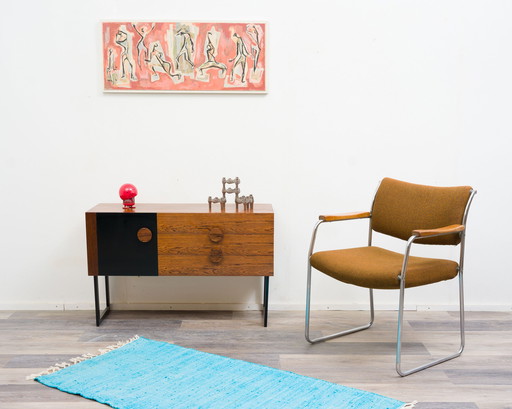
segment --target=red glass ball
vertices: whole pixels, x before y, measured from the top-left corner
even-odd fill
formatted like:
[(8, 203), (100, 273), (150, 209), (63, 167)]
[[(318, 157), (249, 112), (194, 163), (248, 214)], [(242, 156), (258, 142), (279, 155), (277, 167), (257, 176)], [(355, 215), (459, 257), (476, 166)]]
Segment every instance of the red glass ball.
[(119, 190), (119, 195), (122, 200), (126, 200), (133, 199), (138, 193), (137, 188), (132, 184), (127, 183), (122, 185)]

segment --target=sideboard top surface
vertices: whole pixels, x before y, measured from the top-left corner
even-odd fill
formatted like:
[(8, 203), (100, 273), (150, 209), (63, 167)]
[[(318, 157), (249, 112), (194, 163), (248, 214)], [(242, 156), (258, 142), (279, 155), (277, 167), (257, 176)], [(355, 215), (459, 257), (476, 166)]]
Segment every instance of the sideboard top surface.
[(212, 204), (211, 210), (209, 210), (209, 205), (205, 203), (182, 204), (170, 203), (153, 204), (147, 203), (136, 203), (135, 208), (128, 210), (123, 209), (122, 203), (101, 203), (86, 212), (89, 213), (188, 213), (192, 214), (213, 213), (223, 213), (234, 214), (239, 213), (241, 214), (256, 213), (264, 214), (273, 213), (272, 204), (254, 204), (254, 209), (245, 211), (243, 205), (239, 205), (238, 210), (234, 203), (227, 203), (225, 210), (221, 210), (220, 204)]

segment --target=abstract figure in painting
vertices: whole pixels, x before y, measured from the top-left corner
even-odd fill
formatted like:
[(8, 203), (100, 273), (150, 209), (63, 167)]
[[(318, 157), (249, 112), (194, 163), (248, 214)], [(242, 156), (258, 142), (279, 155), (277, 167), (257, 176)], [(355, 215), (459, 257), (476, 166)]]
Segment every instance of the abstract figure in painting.
[(234, 62), (231, 70), (230, 79), (233, 83), (234, 79), (235, 70), (239, 65), (241, 68), (241, 82), (244, 83), (245, 81), (245, 77), (247, 62), (247, 56), (250, 55), (240, 35), (233, 31), (232, 38), (236, 45), (236, 56), (232, 59), (229, 60), (229, 62)]
[(108, 64), (106, 69), (107, 73), (107, 81), (111, 82), (114, 86), (117, 82), (117, 74), (116, 72), (117, 68), (115, 65), (115, 58), (114, 53), (112, 48), (108, 48)]
[[(140, 37), (139, 41), (137, 44), (137, 60), (139, 68), (141, 68), (141, 57), (147, 62), (149, 62), (149, 56), (148, 49), (145, 43), (146, 36), (155, 28), (154, 22), (151, 28), (148, 32), (145, 26), (141, 27), (140, 32), (137, 28), (135, 24), (131, 24), (135, 30)], [(143, 53), (145, 55), (143, 58)]]
[(122, 78), (126, 78), (126, 65), (128, 65), (130, 77), (131, 81), (138, 81), (133, 71), (133, 65), (131, 61), (131, 56), (130, 49), (128, 41), (128, 34), (120, 28), (117, 33), (115, 41), (122, 49), (121, 56)]
[(210, 30), (207, 35), (207, 43), (205, 52), (206, 56), (206, 61), (198, 68), (200, 76), (204, 76), (204, 70), (207, 70), (211, 68), (216, 68), (221, 70), (219, 77), (222, 78), (225, 73), (227, 69), (226, 65), (223, 64), (216, 61), (216, 50), (213, 44), (212, 39), (213, 34)]
[(182, 45), (180, 50), (176, 58), (176, 68), (179, 69), (180, 65), (179, 61), (181, 57), (193, 68), (194, 64), (191, 58), (194, 52), (194, 43), (189, 31), (185, 25), (178, 30), (176, 36), (182, 36)]
[(159, 76), (156, 70), (157, 69), (166, 73), (172, 78), (176, 77), (181, 80), (181, 73), (172, 74), (172, 65), (170, 61), (166, 61), (164, 53), (160, 50), (161, 46), (157, 43), (152, 45), (152, 50), (149, 59), (146, 61), (150, 63), (150, 67), (153, 73), (152, 77), (152, 81), (155, 81), (159, 79)]
[(249, 25), (247, 29), (247, 33), (251, 39), (255, 44), (252, 47), (254, 63), (253, 66), (253, 72), (257, 72), (256, 71), (258, 64), (259, 56), (261, 52), (261, 46), (259, 37), (259, 33), (255, 25)]

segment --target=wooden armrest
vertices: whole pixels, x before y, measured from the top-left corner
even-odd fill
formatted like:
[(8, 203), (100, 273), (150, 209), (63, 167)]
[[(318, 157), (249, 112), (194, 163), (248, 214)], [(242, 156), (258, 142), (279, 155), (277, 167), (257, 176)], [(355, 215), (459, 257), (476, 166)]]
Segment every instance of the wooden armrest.
[(371, 216), (370, 212), (351, 212), (353, 213), (349, 213), (334, 215), (321, 215), (319, 216), (319, 220), (329, 222), (343, 220), (359, 219), (364, 218), (368, 218)]
[(435, 229), (423, 229), (413, 230), (412, 234), (418, 237), (426, 237), (439, 235), (443, 235), (462, 232), (465, 228), (464, 226), (459, 224), (454, 224), (456, 225), (451, 225)]

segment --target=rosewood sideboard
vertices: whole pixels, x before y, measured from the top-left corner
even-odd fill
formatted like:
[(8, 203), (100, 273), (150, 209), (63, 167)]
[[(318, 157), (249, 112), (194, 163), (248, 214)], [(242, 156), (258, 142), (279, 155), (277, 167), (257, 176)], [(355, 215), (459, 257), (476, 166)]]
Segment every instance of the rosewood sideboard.
[[(215, 206), (210, 210), (208, 204), (137, 204), (134, 209), (124, 210), (122, 204), (100, 204), (86, 212), (86, 222), (88, 274), (94, 278), (96, 321), (97, 327), (110, 310), (109, 276), (264, 276), (263, 306), (264, 326), (268, 324), (268, 308), (269, 277), (273, 276), (274, 228), (274, 216), (272, 206), (268, 204), (255, 204), (252, 210), (246, 210), (233, 204), (227, 204), (224, 210)], [(98, 276), (105, 276), (106, 306), (105, 311), (100, 311)]]

